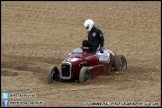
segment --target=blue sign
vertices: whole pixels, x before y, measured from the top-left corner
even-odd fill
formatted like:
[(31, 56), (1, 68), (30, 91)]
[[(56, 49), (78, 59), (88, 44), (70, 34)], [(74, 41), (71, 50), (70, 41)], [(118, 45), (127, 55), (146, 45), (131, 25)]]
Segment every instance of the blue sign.
[(8, 92), (3, 92), (2, 95), (2, 99), (8, 99)]
[(8, 100), (2, 100), (2, 106), (8, 106)]

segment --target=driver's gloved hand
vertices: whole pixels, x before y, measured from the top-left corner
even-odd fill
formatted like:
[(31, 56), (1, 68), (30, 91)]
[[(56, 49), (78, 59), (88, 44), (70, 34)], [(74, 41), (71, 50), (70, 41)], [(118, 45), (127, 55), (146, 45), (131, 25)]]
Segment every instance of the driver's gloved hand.
[(99, 53), (104, 53), (104, 51), (103, 47), (100, 47), (99, 51), (101, 52)]

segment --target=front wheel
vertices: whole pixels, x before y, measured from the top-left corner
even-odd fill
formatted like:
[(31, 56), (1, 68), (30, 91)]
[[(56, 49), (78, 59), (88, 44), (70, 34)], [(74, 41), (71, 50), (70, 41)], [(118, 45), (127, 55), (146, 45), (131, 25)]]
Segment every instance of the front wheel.
[(48, 82), (49, 84), (53, 82), (53, 80), (58, 81), (59, 81), (59, 71), (57, 67), (53, 66), (51, 66), (48, 72)]
[(86, 67), (82, 67), (80, 71), (79, 78), (79, 83), (82, 83), (90, 79), (90, 72), (88, 68)]
[(127, 62), (125, 57), (123, 56), (125, 55), (118, 54), (120, 55), (116, 55), (115, 58), (114, 69), (115, 71), (119, 71), (125, 69), (127, 69)]

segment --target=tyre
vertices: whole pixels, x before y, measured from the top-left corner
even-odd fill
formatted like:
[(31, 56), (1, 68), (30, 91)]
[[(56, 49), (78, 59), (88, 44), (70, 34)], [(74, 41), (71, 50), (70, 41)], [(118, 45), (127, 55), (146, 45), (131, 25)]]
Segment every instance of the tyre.
[(82, 67), (80, 71), (79, 78), (79, 83), (82, 83), (90, 79), (90, 72), (88, 68), (86, 67)]
[(127, 69), (127, 62), (125, 57), (123, 56), (125, 55), (118, 54), (120, 55), (116, 55), (115, 58), (114, 69), (115, 71), (119, 71), (125, 69)]
[(53, 82), (53, 80), (58, 81), (59, 81), (60, 77), (59, 79), (59, 71), (57, 67), (53, 66), (51, 66), (48, 72), (48, 82), (49, 84)]

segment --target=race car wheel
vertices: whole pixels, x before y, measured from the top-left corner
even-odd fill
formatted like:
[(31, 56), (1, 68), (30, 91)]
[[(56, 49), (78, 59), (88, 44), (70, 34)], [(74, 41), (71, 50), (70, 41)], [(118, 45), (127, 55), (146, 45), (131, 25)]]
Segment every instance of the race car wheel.
[(90, 79), (90, 72), (88, 68), (86, 67), (82, 67), (80, 71), (79, 79), (79, 83), (82, 83)]
[(127, 62), (125, 57), (123, 56), (125, 55), (116, 55), (115, 58), (114, 69), (115, 71), (119, 71), (125, 69), (127, 69)]
[(49, 84), (53, 82), (53, 80), (58, 81), (59, 79), (59, 71), (57, 67), (53, 66), (51, 67), (50, 68), (48, 72), (48, 82)]

